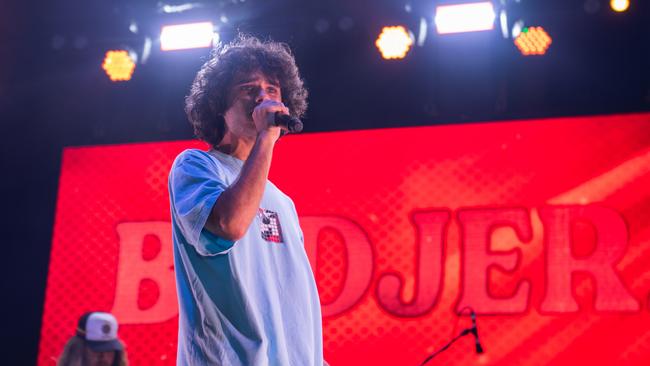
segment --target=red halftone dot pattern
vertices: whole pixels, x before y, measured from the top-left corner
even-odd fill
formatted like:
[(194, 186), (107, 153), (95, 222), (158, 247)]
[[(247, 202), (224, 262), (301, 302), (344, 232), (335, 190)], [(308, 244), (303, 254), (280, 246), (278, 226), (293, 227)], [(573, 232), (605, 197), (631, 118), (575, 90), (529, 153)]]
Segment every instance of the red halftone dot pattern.
[[(455, 319), (453, 312), (459, 297), (462, 275), (458, 225), (454, 214), (448, 228), (445, 249), (443, 282), (439, 299), (431, 311), (415, 319), (400, 318), (388, 313), (377, 304), (375, 291), (378, 277), (387, 272), (397, 272), (403, 280), (400, 296), (403, 303), (412, 301), (418, 280), (415, 274), (415, 229), (409, 218), (414, 209), (474, 207), (524, 207), (530, 215), (533, 239), (523, 244), (510, 228), (499, 230), (492, 235), (492, 250), (519, 250), (519, 263), (513, 274), (492, 267), (488, 287), (492, 296), (510, 298), (524, 279), (531, 284), (529, 307), (524, 313), (505, 316), (479, 316), (482, 338), (489, 353), (479, 358), (473, 353), (473, 341), (467, 338), (438, 357), (435, 362), (459, 364), (514, 364), (520, 359), (528, 359), (530, 363), (544, 364), (558, 352), (567, 352), (578, 360), (584, 360), (585, 347), (566, 350), (558, 345), (568, 337), (561, 332), (566, 328), (578, 330), (567, 334), (584, 338), (582, 323), (572, 324), (581, 314), (554, 316), (536, 314), (544, 292), (544, 233), (536, 208), (582, 184), (609, 172), (650, 147), (650, 138), (644, 131), (650, 122), (647, 115), (640, 116), (549, 120), (535, 123), (516, 123), (461, 126), (438, 127), (430, 134), (426, 128), (418, 129), (336, 134), (337, 144), (324, 143), (334, 138), (331, 134), (289, 138), (277, 147), (277, 152), (310, 150), (315, 145), (324, 146), (309, 155), (309, 164), (319, 167), (317, 172), (304, 171), (300, 181), (292, 177), (290, 168), (274, 165), (272, 179), (294, 199), (303, 215), (340, 215), (358, 223), (366, 232), (374, 249), (375, 277), (368, 292), (350, 312), (324, 319), (325, 353), (332, 364), (417, 364), (451, 338)], [(639, 199), (639, 192), (647, 192), (647, 187), (616, 187), (614, 182), (612, 189), (634, 203), (612, 206), (628, 221), (635, 222), (630, 209), (638, 206), (648, 208), (648, 202)], [(585, 295), (594, 296), (591, 284), (580, 282), (574, 288)], [(542, 340), (553, 339), (557, 331), (559, 341), (546, 348)], [(634, 313), (636, 321), (649, 322), (647, 315)], [(608, 202), (609, 194), (600, 196), (592, 202)], [(464, 316), (456, 330), (468, 325), (469, 320)], [(638, 235), (637, 230), (630, 232), (631, 244)], [(643, 298), (644, 294), (631, 289), (636, 298)], [(624, 283), (633, 282), (634, 276), (625, 276)], [(642, 262), (648, 264), (648, 256), (642, 256)], [(581, 241), (589, 240), (582, 232)], [(582, 191), (593, 190), (591, 184)], [(647, 221), (637, 226), (647, 227)]]
[[(523, 280), (531, 283), (529, 307), (522, 313), (479, 315), (478, 322), (486, 353), (480, 357), (473, 353), (473, 340), (467, 336), (435, 360), (442, 364), (565, 364), (578, 362), (641, 365), (650, 356), (647, 332), (650, 321), (647, 304), (650, 290), (650, 214), (648, 156), (650, 149), (649, 114), (582, 118), (286, 136), (277, 146), (270, 179), (293, 199), (301, 216), (333, 216), (351, 221), (363, 230), (372, 248), (372, 276), (359, 301), (344, 312), (323, 319), (325, 356), (332, 365), (416, 365), (471, 323), (468, 318), (453, 315), (462, 292), (465, 267), (457, 209), (466, 207), (523, 208), (529, 214), (533, 239), (522, 244), (511, 228), (496, 229), (490, 237), (492, 251), (518, 250), (519, 261), (513, 274), (496, 267), (489, 270), (487, 287), (493, 297), (510, 298)], [(120, 223), (169, 222), (167, 175), (174, 157), (191, 143), (183, 142), (67, 149), (64, 155), (38, 365), (50, 365), (74, 330), (77, 317), (86, 310), (111, 310), (114, 305), (120, 239), (115, 228)], [(544, 232), (537, 208), (549, 204), (571, 204), (597, 203), (619, 212), (628, 226), (629, 244), (624, 257), (615, 265), (622, 281), (642, 306), (641, 312), (603, 314), (593, 311), (594, 285), (587, 276), (576, 276), (573, 288), (580, 310), (574, 313), (539, 314), (539, 306), (545, 294)], [(440, 293), (430, 310), (413, 317), (402, 317), (381, 306), (376, 285), (388, 273), (396, 274), (401, 280), (399, 299), (403, 305), (416, 300), (421, 280), (416, 273), (418, 237), (412, 214), (428, 210), (446, 210), (451, 213), (443, 247), (443, 269), (434, 263), (426, 263), (426, 271), (442, 271)], [(133, 365), (174, 365), (176, 356), (177, 316), (150, 324), (123, 324), (119, 329)], [(326, 227), (317, 235), (316, 280), (323, 304), (335, 302), (344, 287), (349, 258), (345, 233)], [(139, 293), (134, 307), (151, 310), (166, 291), (174, 291), (173, 284), (161, 286), (157, 278), (142, 278), (135, 272), (133, 285)], [(142, 264), (153, 263), (167, 249), (164, 238), (153, 235), (143, 237), (136, 255)], [(595, 234), (579, 224), (574, 234), (576, 255), (588, 255)]]
[(150, 279), (145, 278), (140, 281), (138, 291), (139, 294), (138, 299), (138, 308), (144, 310), (151, 308), (158, 300), (160, 295), (160, 290), (156, 282)]
[[(53, 365), (68, 338), (74, 335), (77, 319), (84, 312), (93, 310), (110, 311), (114, 307), (119, 247), (119, 239), (115, 227), (122, 222), (169, 221), (167, 174), (175, 156), (187, 146), (203, 146), (201, 143), (179, 143), (114, 146), (66, 149), (63, 158), (44, 315), (38, 361), (38, 365)], [(175, 317), (163, 323), (142, 325), (132, 324), (120, 324), (119, 336), (126, 344), (131, 364), (175, 364), (177, 321)], [(135, 306), (141, 309), (148, 309), (156, 303), (161, 291), (171, 291), (150, 278), (134, 279), (138, 295)], [(154, 236), (145, 236), (140, 254), (143, 261), (153, 260), (162, 250), (160, 239)]]
[(645, 333), (638, 337), (638, 339), (629, 345), (621, 354), (620, 361), (626, 364), (640, 364), (643, 362), (647, 362), (648, 355), (647, 354), (650, 347), (650, 331), (645, 332)]
[(151, 260), (155, 258), (159, 254), (162, 249), (160, 239), (154, 235), (149, 234), (144, 237), (142, 247), (142, 258), (145, 260)]
[(344, 240), (336, 230), (326, 228), (319, 233), (318, 240), (318, 254), (316, 267), (317, 269), (315, 274), (321, 302), (326, 304), (335, 300), (342, 290), (344, 275), (346, 273), (347, 259)]

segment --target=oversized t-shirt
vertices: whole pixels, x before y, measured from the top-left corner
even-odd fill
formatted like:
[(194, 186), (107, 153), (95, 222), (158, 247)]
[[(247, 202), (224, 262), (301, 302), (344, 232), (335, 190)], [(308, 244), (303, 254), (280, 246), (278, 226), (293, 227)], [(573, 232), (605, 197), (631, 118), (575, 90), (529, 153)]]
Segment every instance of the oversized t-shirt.
[(309, 366), (323, 364), (321, 315), (319, 299), (312, 270), (304, 248), (303, 237), (293, 202), (268, 180), (258, 212), (245, 235), (235, 242), (223, 239), (203, 228), (213, 206), (220, 194), (236, 180), (243, 165), (242, 161), (215, 150), (205, 151), (191, 149), (183, 152), (176, 158), (169, 176), (174, 262), (179, 305), (179, 327), (177, 365), (270, 366), (274, 365)]

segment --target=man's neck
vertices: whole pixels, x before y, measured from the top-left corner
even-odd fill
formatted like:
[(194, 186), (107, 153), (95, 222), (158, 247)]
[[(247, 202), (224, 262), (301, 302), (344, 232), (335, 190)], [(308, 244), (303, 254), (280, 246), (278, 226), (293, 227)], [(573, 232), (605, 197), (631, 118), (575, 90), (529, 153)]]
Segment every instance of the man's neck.
[(216, 148), (219, 151), (228, 155), (230, 155), (240, 160), (245, 161), (247, 160), (253, 147), (255, 141), (254, 139), (236, 138), (232, 138), (232, 135), (228, 136), (225, 136)]

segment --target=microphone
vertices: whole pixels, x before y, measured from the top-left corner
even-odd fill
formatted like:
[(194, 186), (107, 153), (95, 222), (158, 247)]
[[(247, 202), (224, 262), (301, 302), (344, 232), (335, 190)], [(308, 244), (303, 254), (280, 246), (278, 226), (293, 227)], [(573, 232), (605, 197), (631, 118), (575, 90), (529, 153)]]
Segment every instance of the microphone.
[(470, 309), (471, 311), (470, 315), (471, 317), (472, 323), (472, 327), (470, 330), (472, 334), (473, 334), (475, 339), (476, 353), (479, 354), (483, 353), (484, 351), (480, 343), (478, 332), (477, 330), (476, 315), (474, 311)]
[(275, 112), (274, 119), (274, 126), (286, 126), (289, 132), (294, 133), (300, 133), (303, 129), (303, 124), (298, 118), (290, 116), (290, 115), (279, 112)]

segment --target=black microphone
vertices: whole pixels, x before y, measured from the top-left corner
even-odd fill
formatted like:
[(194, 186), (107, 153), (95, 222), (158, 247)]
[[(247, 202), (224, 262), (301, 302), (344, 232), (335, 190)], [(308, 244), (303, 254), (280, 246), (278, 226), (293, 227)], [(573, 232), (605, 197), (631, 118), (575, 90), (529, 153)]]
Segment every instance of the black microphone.
[(274, 119), (274, 126), (286, 126), (289, 132), (294, 133), (300, 133), (303, 129), (303, 124), (298, 118), (290, 116), (290, 115), (279, 112), (275, 112)]
[(476, 353), (479, 354), (483, 353), (484, 351), (480, 343), (479, 337), (477, 329), (476, 319), (476, 315), (474, 311), (472, 309), (470, 315), (471, 316), (472, 324), (471, 332), (472, 332), (475, 338)]

